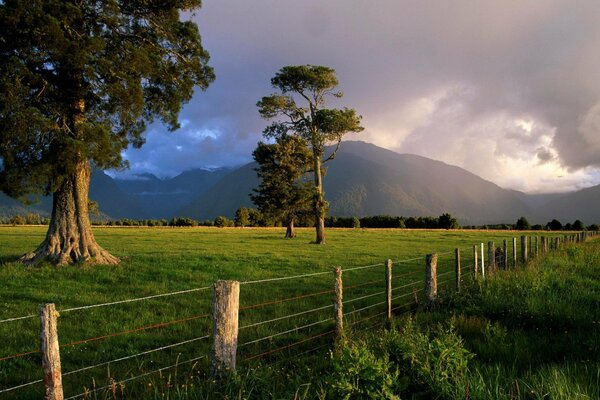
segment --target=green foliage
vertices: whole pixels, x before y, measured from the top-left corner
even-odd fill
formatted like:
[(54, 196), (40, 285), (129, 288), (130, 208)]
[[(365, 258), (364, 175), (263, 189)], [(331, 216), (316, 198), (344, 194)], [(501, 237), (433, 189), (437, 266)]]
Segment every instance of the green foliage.
[(547, 229), (554, 231), (558, 231), (563, 229), (563, 226), (561, 222), (556, 219), (554, 219), (546, 224)]
[(221, 228), (226, 227), (231, 227), (235, 226), (235, 222), (223, 216), (219, 216), (215, 218), (214, 222), (214, 226)]
[(213, 71), (207, 64), (209, 56), (202, 46), (197, 26), (191, 21), (180, 20), (181, 13), (197, 10), (201, 2), (197, 0), (175, 2), (149, 1), (92, 1), (68, 2), (55, 0), (39, 1), (12, 0), (0, 2), (0, 157), (3, 161), (0, 170), (0, 189), (12, 197), (21, 197), (29, 193), (45, 193), (54, 191), (66, 176), (72, 175), (77, 164), (90, 159), (98, 169), (121, 168), (127, 166), (121, 155), (130, 144), (139, 148), (144, 142), (143, 133), (147, 124), (159, 119), (173, 129), (178, 127), (177, 120), (182, 104), (190, 100), (196, 86), (204, 90), (214, 78)]
[(520, 217), (517, 221), (515, 227), (518, 230), (530, 230), (531, 228), (531, 226), (527, 219), (524, 217)]
[(359, 342), (350, 342), (342, 345), (339, 354), (332, 356), (333, 372), (330, 378), (331, 398), (347, 400), (354, 399), (401, 399), (397, 394), (402, 389), (401, 385), (402, 381), (399, 375), (398, 367), (391, 362), (386, 354), (377, 355), (372, 352), (367, 344)]
[(430, 329), (421, 330), (417, 324), (410, 318), (400, 320), (398, 330), (389, 331), (383, 339), (387, 341), (390, 354), (401, 366), (401, 372), (411, 377), (411, 381), (418, 386), (425, 387), (434, 393), (447, 395), (454, 394), (459, 384), (465, 377), (469, 361), (475, 356), (465, 348), (463, 341), (457, 333), (452, 319), (447, 327), (439, 324)]
[(294, 136), (283, 135), (277, 138), (275, 143), (267, 144), (260, 142), (253, 153), (253, 157), (259, 166), (257, 172), (260, 182), (259, 186), (250, 196), (262, 214), (276, 220), (282, 221), (286, 224), (290, 221), (294, 221), (310, 212), (312, 196), (311, 184), (305, 179), (305, 175), (311, 166), (311, 154), (304, 139)]
[(456, 229), (460, 228), (460, 226), (456, 218), (452, 217), (449, 213), (445, 213), (438, 217), (438, 227), (442, 229)]
[[(360, 124), (361, 117), (351, 108), (338, 109), (324, 108), (327, 96), (342, 97), (342, 92), (333, 92), (338, 83), (335, 70), (323, 66), (304, 65), (300, 66), (287, 66), (280, 69), (271, 81), (272, 86), (280, 92), (262, 98), (257, 104), (261, 118), (274, 119), (280, 117), (284, 120), (276, 120), (263, 131), (263, 135), (267, 138), (279, 140), (288, 136), (295, 137), (305, 141), (311, 150), (311, 156), (308, 162), (314, 175), (312, 207), (316, 219), (317, 233), (316, 243), (321, 243), (324, 239), (319, 227), (322, 223), (327, 211), (328, 205), (324, 198), (322, 178), (322, 163), (333, 159), (345, 134), (351, 132), (359, 132), (364, 129)], [(327, 158), (323, 159), (325, 147), (330, 144), (337, 144), (336, 148)]]
[(572, 230), (578, 231), (582, 231), (585, 230), (585, 226), (583, 222), (581, 220), (577, 219), (572, 225)]
[(234, 223), (236, 227), (242, 227), (249, 226), (251, 225), (250, 216), (250, 209), (245, 207), (242, 207), (237, 210), (235, 214)]

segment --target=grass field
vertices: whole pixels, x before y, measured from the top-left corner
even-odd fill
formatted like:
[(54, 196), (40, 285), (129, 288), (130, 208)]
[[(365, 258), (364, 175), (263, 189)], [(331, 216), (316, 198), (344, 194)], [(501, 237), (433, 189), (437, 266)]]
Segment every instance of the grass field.
[[(460, 247), (464, 266), (472, 264), (472, 245), (491, 240), (499, 244), (523, 233), (502, 231), (456, 231), (329, 229), (325, 246), (310, 245), (314, 232), (310, 229), (299, 229), (297, 239), (284, 241), (282, 229), (154, 228), (95, 228), (96, 238), (102, 246), (124, 260), (120, 266), (23, 267), (14, 261), (22, 254), (33, 249), (43, 238), (45, 227), (0, 227), (0, 321), (9, 318), (36, 314), (38, 305), (45, 302), (54, 302), (58, 310), (197, 288), (205, 289), (178, 295), (131, 303), (60, 313), (59, 329), (63, 373), (188, 340), (193, 341), (178, 346), (64, 376), (65, 397), (81, 394), (84, 389), (105, 386), (113, 378), (118, 381), (209, 354), (209, 339), (198, 339), (210, 334), (209, 310), (211, 298), (210, 286), (216, 279), (234, 279), (246, 282), (303, 274), (326, 273), (302, 278), (242, 285), (240, 297), (240, 327), (279, 318), (274, 322), (241, 330), (238, 357), (241, 366), (286, 358), (331, 344), (331, 309), (333, 275), (328, 273), (334, 265), (346, 269), (377, 264), (373, 267), (344, 272), (344, 286), (351, 288), (345, 292), (345, 314), (378, 303), (377, 293), (383, 290), (383, 263), (385, 259), (414, 261), (394, 264), (395, 286), (416, 283), (420, 290), (425, 253), (440, 252), (439, 273), (450, 273), (445, 280), (451, 283), (454, 261), (453, 248)], [(0, 324), (0, 391), (6, 388), (40, 379), (38, 347), (38, 319), (34, 317)], [(153, 392), (159, 397), (170, 384), (174, 393), (193, 384), (193, 376), (205, 376), (208, 366), (206, 358), (159, 373), (163, 388), (155, 389), (154, 375), (126, 383), (126, 391), (142, 398)], [(35, 384), (25, 388), (0, 394), (0, 398), (40, 398), (41, 385)], [(382, 310), (371, 308), (363, 312), (357, 312), (348, 318), (349, 325)], [(273, 355), (267, 352), (286, 346), (291, 346)], [(5, 360), (1, 359), (28, 352), (34, 353)], [(295, 344), (311, 336), (316, 338), (300, 345)], [(181, 374), (177, 379), (167, 377), (175, 373)], [(258, 340), (271, 335), (277, 335), (267, 340)], [(292, 318), (283, 318), (291, 314), (299, 314)], [(316, 308), (325, 309), (303, 313)]]

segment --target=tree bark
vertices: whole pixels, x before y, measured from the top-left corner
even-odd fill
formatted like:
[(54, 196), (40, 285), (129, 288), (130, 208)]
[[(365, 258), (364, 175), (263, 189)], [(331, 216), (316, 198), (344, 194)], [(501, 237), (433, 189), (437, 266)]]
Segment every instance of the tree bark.
[(296, 237), (296, 235), (294, 227), (294, 220), (293, 218), (289, 218), (287, 221), (286, 226), (286, 231), (285, 238), (289, 238), (291, 239)]
[[(53, 206), (51, 218), (45, 240), (35, 251), (24, 255), (20, 260), (26, 264), (34, 264), (46, 260), (58, 265), (89, 261), (95, 264), (118, 264), (120, 260), (101, 248), (95, 240), (89, 219), (88, 200), (90, 177), (90, 165), (88, 160), (84, 158), (78, 150), (74, 150), (73, 159), (73, 166), (70, 173), (64, 177), (53, 195)], [(85, 120), (83, 100), (75, 100), (72, 105), (72, 113), (69, 119), (69, 130), (76, 139), (82, 139), (83, 131), (81, 127)]]
[(34, 264), (46, 260), (58, 265), (89, 261), (96, 264), (118, 264), (120, 260), (99, 246), (95, 240), (91, 227), (88, 210), (88, 197), (90, 177), (90, 170), (89, 161), (77, 163), (73, 174), (65, 178), (53, 196), (53, 207), (51, 219), (45, 240), (34, 252), (24, 255), (20, 260), (27, 264)]
[(315, 244), (325, 244), (325, 233), (324, 220), (325, 212), (324, 207), (325, 203), (324, 201), (322, 181), (321, 162), (321, 154), (314, 154), (314, 179), (315, 191), (313, 203), (315, 220), (316, 235)]

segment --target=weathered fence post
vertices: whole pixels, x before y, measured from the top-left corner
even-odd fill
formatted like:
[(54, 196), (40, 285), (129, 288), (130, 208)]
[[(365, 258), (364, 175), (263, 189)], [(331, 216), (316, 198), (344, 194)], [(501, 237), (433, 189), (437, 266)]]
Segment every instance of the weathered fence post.
[(455, 260), (456, 280), (456, 291), (458, 292), (460, 291), (461, 277), (461, 272), (460, 253), (460, 249), (456, 247), (455, 252)]
[(438, 257), (436, 253), (426, 255), (425, 280), (424, 291), (425, 289), (425, 298), (427, 306), (430, 307), (434, 305), (436, 301), (437, 297), (437, 261)]
[(335, 332), (337, 340), (341, 340), (344, 338), (343, 319), (343, 288), (342, 271), (341, 267), (334, 267), (335, 283), (335, 287), (334, 285), (335, 293), (334, 307), (335, 319)]
[(503, 241), (503, 254), (502, 267), (503, 269), (507, 269), (507, 264), (508, 264), (507, 260), (508, 256), (507, 251), (507, 241), (505, 238)]
[(495, 250), (495, 246), (494, 242), (490, 241), (488, 241), (488, 262), (490, 275), (496, 272), (496, 263)]
[(541, 242), (540, 246), (541, 248), (541, 252), (544, 253), (546, 252), (545, 245), (546, 247), (546, 240), (545, 236), (541, 236), (540, 240)]
[(517, 238), (515, 237), (513, 237), (512, 254), (512, 266), (515, 267), (516, 267), (517, 263)]
[(485, 269), (484, 252), (484, 243), (481, 243), (481, 266), (482, 278), (485, 278)]
[(238, 324), (240, 283), (237, 281), (219, 280), (213, 284), (213, 301), (212, 308), (213, 330), (213, 339), (211, 355), (211, 372), (214, 378), (222, 378), (236, 369), (236, 361), (238, 334)]
[(527, 261), (527, 237), (523, 235), (522, 237), (521, 235), (521, 261), (523, 265), (526, 265)]
[(474, 271), (474, 278), (477, 279), (478, 269), (478, 254), (477, 245), (473, 245), (473, 251), (474, 265), (473, 263)]
[(535, 236), (535, 247), (534, 256), (537, 258), (539, 254), (538, 237), (539, 236)]
[(387, 319), (391, 321), (392, 315), (392, 259), (387, 259), (385, 263), (385, 269), (386, 291), (386, 303)]
[(62, 376), (57, 329), (57, 314), (54, 303), (49, 303), (40, 305), (39, 313), (40, 311), (41, 328), (40, 333), (42, 362), (44, 389), (44, 400), (63, 400)]

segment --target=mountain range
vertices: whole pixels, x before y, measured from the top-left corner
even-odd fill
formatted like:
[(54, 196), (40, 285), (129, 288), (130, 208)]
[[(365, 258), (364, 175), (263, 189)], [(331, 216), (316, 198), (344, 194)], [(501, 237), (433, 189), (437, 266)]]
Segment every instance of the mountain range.
[[(587, 224), (600, 222), (600, 185), (570, 193), (533, 195), (503, 188), (461, 168), (416, 155), (396, 153), (365, 142), (345, 141), (336, 158), (328, 164), (324, 184), (325, 196), (330, 204), (330, 215), (337, 216), (397, 215), (408, 216), (438, 216), (448, 211), (464, 225), (477, 224), (513, 223), (521, 216), (525, 216), (532, 223), (545, 223), (555, 217), (565, 223), (580, 219)], [(113, 218), (150, 219), (170, 218), (174, 216), (190, 217), (198, 220), (209, 219), (222, 215), (232, 218), (239, 206), (252, 207), (249, 195), (258, 185), (254, 162), (234, 169), (191, 170), (169, 179), (160, 179), (151, 174), (143, 174), (124, 179), (114, 179), (102, 171), (93, 173), (90, 188), (90, 199), (97, 201), (102, 213)], [(17, 201), (0, 194), (0, 216), (31, 211), (47, 215), (51, 208), (50, 198), (42, 198), (38, 204), (26, 207)]]

